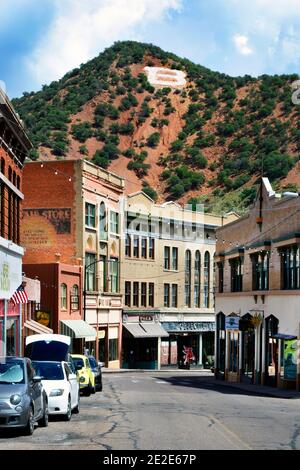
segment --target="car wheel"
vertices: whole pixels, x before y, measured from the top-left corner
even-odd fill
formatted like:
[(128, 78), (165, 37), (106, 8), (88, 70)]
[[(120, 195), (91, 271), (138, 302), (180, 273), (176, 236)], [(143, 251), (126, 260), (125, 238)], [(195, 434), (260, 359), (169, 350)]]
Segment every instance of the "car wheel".
[(88, 387), (86, 387), (85, 391), (84, 389), (85, 396), (89, 397), (90, 396), (92, 392), (91, 388), (91, 384), (89, 384)]
[(39, 426), (42, 427), (47, 427), (49, 423), (49, 413), (48, 404), (46, 401), (44, 408), (44, 412), (43, 416), (38, 422)]
[(103, 387), (101, 382), (100, 384), (97, 385), (96, 391), (98, 392), (102, 392), (103, 391)]
[(34, 430), (34, 412), (32, 406), (30, 406), (28, 418), (27, 424), (25, 428), (25, 435), (30, 436), (33, 434)]
[(80, 391), (78, 395), (78, 399), (77, 406), (74, 408), (73, 413), (75, 414), (79, 414), (80, 410)]
[(64, 420), (66, 421), (70, 421), (72, 416), (71, 399), (69, 396), (68, 401), (68, 405), (67, 412), (64, 416)]

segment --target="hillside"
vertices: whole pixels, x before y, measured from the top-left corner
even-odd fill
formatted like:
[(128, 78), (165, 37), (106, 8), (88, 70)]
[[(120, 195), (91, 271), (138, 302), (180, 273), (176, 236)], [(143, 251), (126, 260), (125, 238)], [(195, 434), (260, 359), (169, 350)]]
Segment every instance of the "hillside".
[[(255, 192), (252, 187), (263, 171), (274, 182), (276, 187), (296, 190), (300, 184), (300, 171), (298, 167), (300, 144), (300, 107), (291, 103), (291, 85), (298, 75), (270, 76), (265, 75), (255, 79), (249, 76), (235, 78), (213, 71), (164, 51), (155, 46), (128, 41), (117, 43), (92, 60), (69, 73), (59, 81), (50, 84), (37, 93), (25, 93), (22, 98), (13, 100), (14, 105), (27, 127), (36, 149), (30, 153), (30, 158), (43, 160), (48, 159), (89, 158), (95, 163), (123, 176), (126, 180), (126, 192), (134, 192), (143, 187), (146, 192), (160, 201), (174, 199), (183, 202), (206, 202), (208, 209), (220, 212), (232, 208), (243, 210), (251, 201)], [(186, 75), (186, 85), (182, 87), (155, 87), (151, 85), (146, 74), (145, 67), (159, 67), (184, 71)]]

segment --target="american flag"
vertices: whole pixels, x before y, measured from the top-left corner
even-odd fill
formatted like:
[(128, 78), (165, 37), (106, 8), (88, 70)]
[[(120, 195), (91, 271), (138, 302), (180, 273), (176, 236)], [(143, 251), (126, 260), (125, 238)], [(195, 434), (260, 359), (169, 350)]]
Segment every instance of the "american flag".
[(28, 297), (27, 293), (26, 293), (23, 285), (20, 285), (19, 287), (14, 294), (11, 299), (11, 302), (15, 305), (25, 304), (28, 303)]

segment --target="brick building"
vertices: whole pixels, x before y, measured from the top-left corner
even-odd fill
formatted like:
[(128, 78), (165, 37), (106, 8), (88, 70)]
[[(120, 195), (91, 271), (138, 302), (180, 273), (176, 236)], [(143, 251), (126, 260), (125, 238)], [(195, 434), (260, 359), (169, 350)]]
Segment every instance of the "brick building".
[(254, 204), (246, 216), (217, 230), (217, 251), (215, 260), (217, 265), (217, 284), (216, 303), (217, 323), (216, 346), (216, 375), (230, 381), (245, 381), (283, 387), (300, 387), (299, 335), (300, 319), (299, 309), (300, 301), (300, 199), (298, 193), (285, 193), (281, 195), (274, 192), (267, 178), (263, 178)]
[(0, 355), (17, 355), (21, 353), (22, 347), (22, 322), (20, 306), (14, 306), (9, 301), (16, 290), (22, 284), (22, 258), (24, 251), (20, 244), (20, 223), (21, 207), (24, 197), (22, 191), (22, 176), (23, 164), (27, 153), (31, 148), (31, 144), (25, 132), (23, 125), (4, 92), (0, 88)]
[[(74, 339), (85, 339), (91, 351), (101, 360), (111, 367), (120, 367), (122, 300), (119, 290), (121, 231), (121, 200), (125, 184), (122, 179), (86, 161), (75, 161), (29, 162), (24, 169), (27, 179), (24, 189), (26, 200), (23, 212), (22, 240), (26, 249), (24, 269), (33, 274), (36, 265), (51, 265), (61, 262), (60, 272), (68, 271), (68, 282), (57, 274), (52, 285), (57, 289), (56, 300), (56, 310), (51, 306), (51, 319), (54, 329), (58, 328), (60, 332), (70, 331), (74, 319), (72, 315), (94, 328), (94, 338), (82, 323), (81, 334), (75, 323), (73, 329)], [(79, 289), (79, 309), (75, 312), (71, 307), (75, 284)], [(78, 266), (83, 266), (77, 283), (73, 284), (72, 276), (79, 275)], [(46, 291), (42, 288), (42, 302), (47, 303)], [(50, 284), (48, 278), (43, 277), (42, 283)], [(46, 273), (47, 267), (43, 266), (39, 269)], [(83, 289), (83, 280), (85, 276), (85, 289)], [(97, 333), (98, 340), (94, 341)]]

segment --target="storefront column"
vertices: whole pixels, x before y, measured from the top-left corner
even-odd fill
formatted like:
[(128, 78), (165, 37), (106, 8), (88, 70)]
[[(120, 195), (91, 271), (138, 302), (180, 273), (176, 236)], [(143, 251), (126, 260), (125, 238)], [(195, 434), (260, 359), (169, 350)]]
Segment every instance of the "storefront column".
[(7, 319), (8, 305), (8, 301), (6, 300), (4, 300), (4, 314), (3, 337), (4, 346), (3, 351), (3, 355), (6, 356), (7, 354)]
[(227, 330), (225, 334), (226, 341), (225, 346), (225, 380), (228, 380), (229, 364), (229, 357), (230, 339), (230, 331)]
[(262, 325), (261, 333), (262, 349), (262, 361), (261, 380), (261, 385), (265, 385), (265, 370), (266, 354), (266, 350), (265, 331), (265, 322), (263, 322)]
[(239, 335), (239, 362), (238, 367), (239, 371), (239, 377), (238, 381), (240, 382), (242, 381), (242, 377), (243, 357), (243, 334), (240, 330)]
[(20, 304), (19, 309), (19, 357), (22, 357), (23, 355), (23, 334), (22, 336), (23, 330), (23, 326), (22, 309), (22, 304)]
[(199, 356), (198, 365), (203, 366), (203, 335), (201, 332), (199, 335)]
[(254, 369), (254, 384), (257, 384), (258, 380), (259, 368), (259, 329), (257, 328), (255, 328), (255, 350)]
[(158, 346), (157, 363), (157, 370), (161, 370), (161, 337), (159, 337), (158, 340)]
[[(299, 393), (300, 391), (300, 340), (298, 339), (297, 343), (298, 348), (297, 349), (297, 368), (296, 385), (296, 389)], [(300, 338), (300, 324), (299, 326), (299, 334), (298, 338), (299, 338)]]
[(280, 338), (278, 341), (278, 346), (277, 363), (277, 378), (276, 376), (277, 384), (277, 388), (284, 388), (282, 387), (283, 383), (281, 381), (281, 355), (282, 341)]

